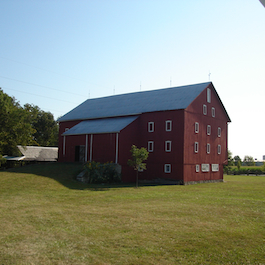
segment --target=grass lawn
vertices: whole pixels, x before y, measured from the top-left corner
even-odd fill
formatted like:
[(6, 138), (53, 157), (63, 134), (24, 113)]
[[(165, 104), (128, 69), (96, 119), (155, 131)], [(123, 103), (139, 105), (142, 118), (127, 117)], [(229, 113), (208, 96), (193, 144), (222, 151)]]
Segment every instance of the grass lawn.
[(265, 177), (247, 176), (225, 176), (225, 183), (214, 183), (185, 186), (144, 186), (137, 189), (130, 185), (118, 186), (91, 186), (76, 182), (73, 178), (81, 169), (81, 165), (53, 163), (55, 164), (36, 165), (5, 171), (0, 171), (0, 264), (138, 264), (265, 264)]

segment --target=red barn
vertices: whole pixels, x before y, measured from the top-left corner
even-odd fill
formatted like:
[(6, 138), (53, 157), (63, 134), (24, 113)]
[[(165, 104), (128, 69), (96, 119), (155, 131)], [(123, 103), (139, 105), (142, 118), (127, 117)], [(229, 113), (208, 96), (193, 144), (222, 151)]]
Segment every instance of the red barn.
[(135, 172), (126, 164), (131, 155), (130, 150), (133, 144), (139, 147), (145, 147), (149, 152), (147, 163), (147, 169), (138, 176), (143, 179), (171, 179), (183, 184), (194, 182), (223, 181), (223, 165), (227, 159), (227, 129), (230, 119), (212, 83), (208, 82), (199, 84), (148, 91), (117, 95), (87, 100), (63, 116), (59, 120), (59, 162), (86, 161), (107, 162), (113, 161), (122, 167), (122, 181), (127, 182), (135, 181)]

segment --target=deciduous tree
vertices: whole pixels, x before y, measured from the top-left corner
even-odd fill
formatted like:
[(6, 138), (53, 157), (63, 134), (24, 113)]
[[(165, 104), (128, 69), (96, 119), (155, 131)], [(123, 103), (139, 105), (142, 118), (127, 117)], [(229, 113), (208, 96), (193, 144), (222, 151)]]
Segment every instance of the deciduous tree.
[(132, 159), (129, 159), (128, 161), (128, 165), (132, 167), (133, 167), (136, 172), (136, 187), (138, 187), (138, 177), (139, 171), (142, 171), (146, 169), (146, 163), (142, 162), (146, 160), (147, 160), (149, 153), (144, 147), (140, 148), (141, 149), (138, 148), (134, 145), (133, 144), (130, 151), (131, 153)]
[(27, 113), (14, 98), (11, 97), (4, 93), (0, 87), (0, 153), (5, 154), (17, 154), (17, 144), (23, 145), (27, 145), (33, 143), (33, 139), (32, 134), (35, 132), (30, 123), (28, 119)]

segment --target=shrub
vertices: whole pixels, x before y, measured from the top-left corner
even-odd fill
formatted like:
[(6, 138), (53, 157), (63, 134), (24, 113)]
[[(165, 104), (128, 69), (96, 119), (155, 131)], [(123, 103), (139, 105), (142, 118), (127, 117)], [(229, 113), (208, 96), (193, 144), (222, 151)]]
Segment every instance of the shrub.
[(260, 175), (265, 173), (263, 168), (257, 168), (253, 167), (255, 168), (239, 168), (241, 169), (234, 168), (229, 171), (229, 174), (234, 175)]
[(121, 180), (120, 174), (119, 174), (117, 169), (118, 165), (115, 164), (111, 162), (112, 163), (106, 163), (102, 164), (98, 162), (93, 161), (91, 162), (87, 162), (85, 165), (85, 169), (87, 173), (85, 182), (90, 183), (111, 183), (120, 182)]
[(4, 157), (3, 158), (1, 154), (0, 157), (0, 168), (6, 164), (6, 159)]

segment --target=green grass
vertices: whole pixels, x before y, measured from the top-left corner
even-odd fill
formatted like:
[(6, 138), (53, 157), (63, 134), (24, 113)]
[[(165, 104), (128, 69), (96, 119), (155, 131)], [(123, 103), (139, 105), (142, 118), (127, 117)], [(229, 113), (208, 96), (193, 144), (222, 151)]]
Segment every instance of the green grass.
[(91, 186), (76, 182), (73, 178), (81, 169), (81, 165), (71, 164), (60, 164), (36, 165), (15, 169), (0, 173), (0, 264), (188, 264), (265, 264), (265, 177), (243, 176), (225, 176), (225, 182), (182, 186), (145, 186), (137, 189), (130, 185), (118, 186)]

